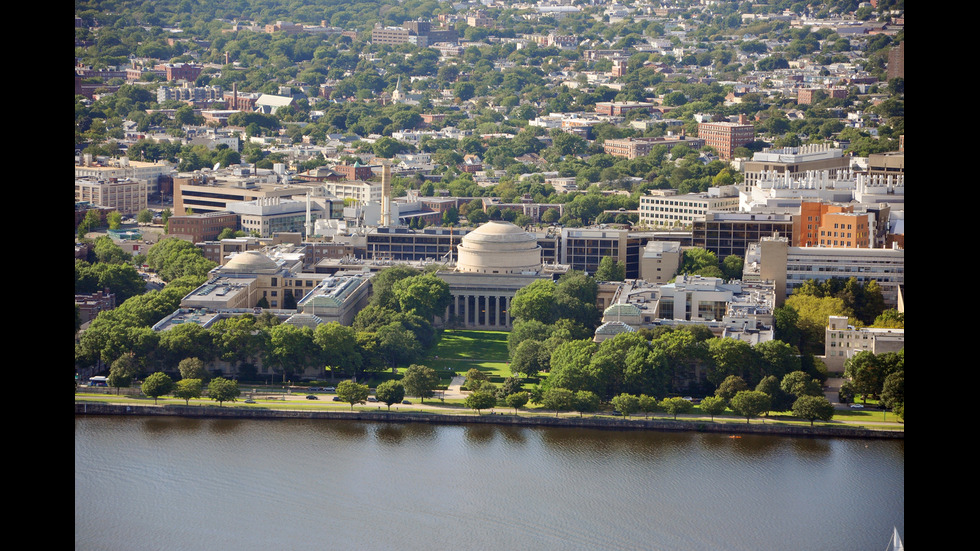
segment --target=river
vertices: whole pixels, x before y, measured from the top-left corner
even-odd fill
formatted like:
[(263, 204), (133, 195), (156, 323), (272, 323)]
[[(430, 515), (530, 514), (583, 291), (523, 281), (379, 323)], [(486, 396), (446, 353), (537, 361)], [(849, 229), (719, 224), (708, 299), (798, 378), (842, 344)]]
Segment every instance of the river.
[(467, 425), (387, 424), (354, 421), (244, 420), (75, 416), (75, 548), (79, 550), (241, 549), (490, 550), (884, 550), (894, 525), (904, 537), (904, 440), (851, 440), (705, 434)]

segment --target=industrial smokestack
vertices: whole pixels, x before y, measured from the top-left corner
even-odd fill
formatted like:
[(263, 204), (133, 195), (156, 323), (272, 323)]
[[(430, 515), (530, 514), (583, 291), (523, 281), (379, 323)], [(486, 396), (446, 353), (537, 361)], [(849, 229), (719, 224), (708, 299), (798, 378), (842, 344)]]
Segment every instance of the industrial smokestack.
[(382, 227), (389, 227), (391, 224), (391, 209), (390, 196), (391, 192), (390, 183), (390, 165), (384, 161), (382, 163), (382, 192), (381, 215)]

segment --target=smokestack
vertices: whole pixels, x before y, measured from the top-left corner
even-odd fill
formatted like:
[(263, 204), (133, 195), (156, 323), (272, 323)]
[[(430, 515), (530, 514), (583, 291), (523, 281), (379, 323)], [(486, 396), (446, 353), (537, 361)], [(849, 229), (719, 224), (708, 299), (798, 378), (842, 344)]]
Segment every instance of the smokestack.
[(382, 163), (382, 188), (381, 221), (383, 227), (389, 227), (391, 224), (390, 183), (390, 165), (384, 161)]

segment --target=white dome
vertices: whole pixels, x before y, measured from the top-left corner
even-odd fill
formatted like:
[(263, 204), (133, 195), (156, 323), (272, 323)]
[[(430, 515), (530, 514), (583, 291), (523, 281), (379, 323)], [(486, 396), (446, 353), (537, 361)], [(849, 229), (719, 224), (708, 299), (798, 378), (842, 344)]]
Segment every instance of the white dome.
[(464, 236), (458, 248), (457, 270), (463, 272), (510, 274), (541, 270), (541, 248), (537, 244), (537, 237), (511, 223), (500, 221), (491, 221)]
[(248, 273), (275, 272), (279, 268), (276, 262), (261, 252), (255, 251), (245, 251), (234, 255), (221, 270), (225, 272)]

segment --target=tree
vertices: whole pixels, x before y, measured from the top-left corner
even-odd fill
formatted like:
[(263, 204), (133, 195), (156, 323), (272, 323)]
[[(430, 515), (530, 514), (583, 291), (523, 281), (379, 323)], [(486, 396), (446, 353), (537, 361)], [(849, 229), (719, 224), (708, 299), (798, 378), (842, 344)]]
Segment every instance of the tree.
[(215, 323), (211, 328), (212, 340), (215, 346), (215, 351), (218, 357), (236, 367), (240, 374), (246, 371), (252, 372), (249, 376), (254, 377), (256, 360), (261, 354), (267, 343), (267, 333), (259, 330), (257, 317), (249, 314), (222, 319)]
[(729, 402), (738, 392), (748, 390), (749, 388), (746, 382), (741, 377), (734, 375), (730, 375), (716, 388), (715, 395), (724, 399)]
[(466, 385), (469, 391), (477, 391), (489, 381), (488, 376), (476, 368), (470, 368), (466, 374)]
[(812, 428), (814, 420), (819, 419), (823, 421), (828, 421), (832, 419), (834, 414), (834, 406), (823, 396), (805, 396), (798, 397), (792, 407), (793, 415), (800, 418), (809, 420)]
[(798, 398), (805, 395), (810, 396), (822, 396), (822, 384), (803, 371), (794, 371), (784, 376), (780, 384), (781, 391)]
[(118, 396), (120, 387), (128, 387), (139, 372), (139, 366), (134, 354), (129, 353), (121, 356), (112, 363), (108, 379), (109, 386), (116, 388)]
[(530, 397), (527, 392), (522, 391), (507, 395), (505, 399), (506, 406), (514, 408), (516, 416), (518, 409), (524, 407), (528, 402)]
[(750, 386), (756, 385), (761, 378), (761, 363), (755, 350), (746, 341), (725, 337), (711, 339), (707, 341), (709, 353), (714, 365), (710, 368), (707, 377), (709, 381), (715, 384), (721, 384), (727, 376), (735, 375), (740, 377)]
[(416, 335), (401, 323), (394, 321), (380, 328), (376, 332), (378, 350), (386, 365), (393, 369), (400, 365), (410, 363), (420, 355), (422, 347)]
[(762, 392), (758, 391), (743, 390), (739, 392), (731, 399), (730, 404), (733, 411), (739, 415), (746, 417), (748, 425), (751, 418), (758, 416), (770, 409), (771, 400), (769, 396)]
[(150, 224), (153, 219), (153, 213), (148, 209), (141, 209), (137, 215), (137, 222), (140, 224)]
[(612, 398), (611, 401), (612, 405), (626, 418), (631, 414), (639, 410), (639, 400), (637, 396), (629, 394), (623, 393)]
[(735, 255), (728, 255), (723, 260), (720, 267), (726, 279), (741, 279), (742, 275), (744, 261), (742, 257)]
[(468, 395), (464, 401), (464, 406), (470, 409), (476, 409), (480, 415), (481, 410), (491, 408), (495, 406), (497, 401), (495, 394), (492, 392), (484, 390), (479, 390)]
[(893, 409), (904, 405), (904, 370), (888, 374), (883, 385), (883, 389), (881, 393), (881, 403), (886, 407)]
[(227, 379), (222, 377), (218, 377), (210, 381), (208, 388), (208, 394), (211, 399), (219, 402), (220, 407), (224, 401), (236, 401), (240, 393), (237, 381)]
[(424, 319), (430, 320), (435, 316), (443, 316), (452, 298), (450, 292), (448, 284), (434, 274), (424, 274), (399, 280), (392, 286), (392, 291), (403, 312), (413, 311)]
[(174, 396), (178, 398), (185, 399), (185, 404), (189, 406), (189, 400), (193, 398), (200, 398), (203, 391), (203, 382), (199, 379), (183, 379), (176, 382)]
[(318, 347), (314, 346), (312, 329), (305, 327), (299, 327), (289, 324), (282, 324), (272, 327), (269, 331), (269, 346), (265, 350), (263, 363), (282, 373), (282, 380), (284, 384), (287, 380), (287, 376), (300, 372), (307, 366), (311, 359), (318, 357)]
[(900, 312), (895, 309), (886, 309), (878, 316), (876, 318), (872, 327), (879, 328), (904, 328), (904, 313)]
[(113, 230), (117, 230), (121, 228), (122, 218), (122, 214), (117, 211), (113, 211), (108, 214), (107, 218), (109, 227), (109, 229)]
[(865, 402), (868, 396), (877, 396), (881, 393), (885, 379), (889, 373), (886, 372), (886, 367), (879, 357), (869, 351), (860, 351), (845, 362), (845, 377), (852, 381), (855, 392), (864, 396)]
[(180, 361), (178, 368), (182, 379), (200, 379), (204, 383), (208, 382), (211, 378), (210, 373), (206, 370), (204, 362), (198, 358), (194, 357), (195, 358), (186, 358)]
[(174, 382), (169, 376), (162, 372), (156, 372), (147, 377), (141, 386), (141, 390), (145, 395), (153, 398), (156, 405), (158, 397), (170, 393), (174, 386)]
[(439, 383), (439, 377), (433, 369), (423, 365), (412, 364), (407, 369), (401, 380), (408, 394), (419, 397), (423, 403), (425, 398), (432, 396)]
[(606, 256), (601, 259), (597, 270), (595, 274), (595, 279), (599, 281), (624, 281), (626, 276), (626, 267), (624, 262), (615, 260), (610, 256)]
[(511, 360), (510, 369), (513, 374), (522, 374), (526, 377), (536, 376), (543, 368), (541, 364), (541, 358), (539, 353), (541, 349), (541, 342), (533, 339), (522, 341), (518, 346)]
[(388, 380), (378, 385), (375, 393), (378, 400), (386, 404), (389, 412), (392, 404), (400, 403), (405, 398), (405, 388), (402, 383), (394, 380)]
[(772, 375), (780, 379), (790, 372), (801, 370), (801, 363), (799, 351), (793, 346), (779, 340), (771, 340), (759, 344), (754, 347), (755, 351), (764, 363), (763, 372), (767, 375)]
[(660, 410), (660, 406), (656, 399), (656, 397), (645, 394), (641, 394), (638, 399), (639, 403), (639, 411), (644, 412), (649, 419), (650, 414), (654, 413)]
[(676, 416), (681, 413), (688, 413), (693, 410), (693, 405), (691, 402), (680, 397), (665, 398), (661, 403), (661, 407), (676, 420)]
[(590, 413), (598, 411), (601, 403), (600, 397), (596, 394), (590, 391), (585, 390), (581, 390), (575, 393), (575, 409), (580, 412), (580, 417), (584, 417), (584, 413)]
[(546, 409), (555, 410), (557, 418), (561, 411), (570, 411), (575, 405), (575, 395), (573, 391), (563, 388), (552, 387), (545, 391), (542, 396), (541, 403)]
[(369, 395), (369, 387), (365, 384), (359, 384), (352, 380), (341, 381), (337, 386), (337, 395), (342, 402), (349, 403), (352, 412), (354, 403), (364, 403)]
[(727, 403), (723, 398), (715, 396), (709, 396), (702, 399), (700, 405), (700, 410), (705, 413), (711, 416), (712, 422), (714, 417), (714, 416), (722, 414), (727, 407)]

